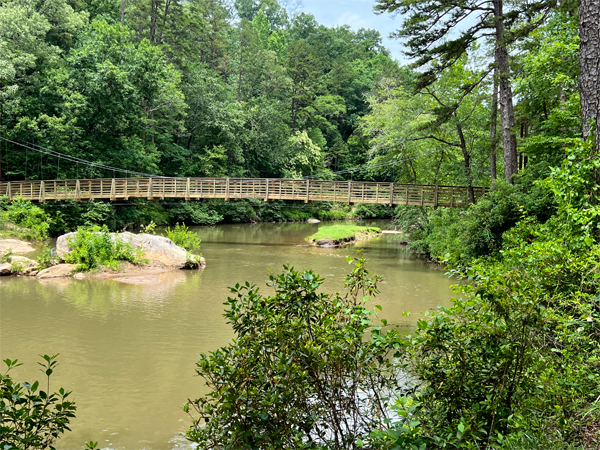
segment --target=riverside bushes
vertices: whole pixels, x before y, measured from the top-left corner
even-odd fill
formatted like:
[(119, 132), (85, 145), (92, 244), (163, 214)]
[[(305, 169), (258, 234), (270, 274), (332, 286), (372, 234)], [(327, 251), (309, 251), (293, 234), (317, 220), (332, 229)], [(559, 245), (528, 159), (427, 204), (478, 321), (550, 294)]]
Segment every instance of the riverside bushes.
[(597, 199), (600, 188), (594, 181), (600, 162), (587, 144), (569, 150), (562, 167), (553, 170), (549, 178), (539, 184), (557, 206), (556, 214), (544, 222), (524, 211), (517, 225), (502, 235), (502, 248), (491, 257), (474, 261), (465, 269), (453, 272), (463, 280), (456, 290), (460, 295), (449, 308), (440, 308), (433, 318), (419, 321), (417, 331), (403, 340), (405, 369), (419, 380), (409, 400), (399, 405), (405, 415), (410, 414), (410, 422), (399, 421), (391, 433), (383, 432), (373, 434), (373, 445), (387, 448), (408, 442), (405, 448), (466, 448), (499, 449), (597, 448), (600, 434), (600, 295), (598, 281), (600, 277), (600, 207)]
[(77, 264), (79, 271), (89, 271), (101, 267), (107, 267), (117, 271), (121, 262), (130, 262), (137, 265), (143, 261), (143, 252), (139, 249), (134, 248), (130, 243), (124, 242), (117, 238), (113, 239), (107, 226), (94, 226), (92, 227), (80, 227), (74, 235), (66, 240), (72, 252), (65, 257), (66, 263)]

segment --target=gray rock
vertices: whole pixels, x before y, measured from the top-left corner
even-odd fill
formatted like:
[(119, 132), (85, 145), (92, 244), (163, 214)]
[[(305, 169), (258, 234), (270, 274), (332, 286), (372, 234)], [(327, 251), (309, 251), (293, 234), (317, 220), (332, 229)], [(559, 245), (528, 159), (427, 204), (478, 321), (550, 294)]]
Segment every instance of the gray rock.
[(68, 277), (72, 276), (73, 271), (77, 266), (73, 264), (60, 264), (55, 266), (50, 267), (41, 271), (37, 274), (37, 278), (44, 279), (53, 278)]
[[(119, 239), (122, 242), (130, 243), (133, 247), (141, 249), (144, 253), (144, 257), (151, 262), (158, 262), (167, 267), (182, 268), (186, 265), (186, 250), (178, 246), (172, 241), (166, 237), (148, 234), (134, 234), (127, 231), (122, 233), (110, 233), (113, 240)], [(56, 249), (57, 255), (64, 260), (71, 251), (67, 243), (67, 239), (75, 234), (69, 233), (59, 237), (57, 240)]]
[(311, 218), (306, 221), (310, 224), (317, 224), (321, 222), (320, 220), (312, 218)]
[(12, 274), (12, 270), (11, 265), (10, 263), (4, 263), (0, 264), (0, 276), (10, 275)]

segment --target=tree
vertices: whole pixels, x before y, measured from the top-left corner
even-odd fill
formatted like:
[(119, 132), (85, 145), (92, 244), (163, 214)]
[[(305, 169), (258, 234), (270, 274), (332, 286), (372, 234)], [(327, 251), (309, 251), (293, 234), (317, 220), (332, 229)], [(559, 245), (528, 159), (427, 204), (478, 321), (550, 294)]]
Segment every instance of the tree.
[[(581, 106), (583, 138), (587, 140), (590, 135), (593, 122), (597, 127), (597, 122), (600, 117), (600, 2), (596, 0), (581, 0), (579, 10), (580, 67), (579, 86)], [(596, 152), (600, 155), (600, 139), (596, 138)]]
[[(271, 274), (269, 285), (275, 289), (274, 295), (264, 298), (257, 287), (248, 283), (231, 288), (233, 296), (228, 299), (225, 316), (237, 336), (228, 346), (200, 356), (196, 372), (205, 379), (211, 391), (204, 397), (190, 402), (184, 407), (187, 412), (194, 411), (199, 415), (186, 435), (201, 448), (246, 449), (305, 449), (309, 448), (356, 449), (358, 440), (363, 439), (375, 428), (384, 427), (388, 413), (385, 393), (397, 387), (397, 374), (387, 358), (395, 352), (394, 342), (398, 334), (395, 330), (384, 332), (374, 321), (365, 304), (377, 291), (378, 277), (369, 278), (364, 265), (364, 257), (349, 261), (354, 267), (346, 282), (348, 293), (331, 295), (317, 292), (324, 280), (311, 271), (299, 272), (285, 265), (282, 275)], [(366, 333), (371, 339), (363, 339)]]
[[(508, 5), (501, 0), (462, 0), (458, 2), (451, 0), (377, 0), (376, 11), (381, 12), (396, 12), (407, 16), (397, 37), (408, 38), (408, 57), (417, 58), (416, 66), (429, 66), (421, 76), (419, 87), (430, 84), (435, 80), (436, 75), (453, 64), (478, 40), (492, 37), (494, 44), (494, 66), (497, 70), (505, 176), (507, 182), (513, 183), (512, 177), (518, 170), (516, 139), (513, 129), (515, 123), (509, 59), (508, 45), (525, 36), (540, 24), (551, 9), (556, 6), (556, 0), (538, 0), (534, 2), (518, 2)], [(470, 23), (454, 37), (450, 35), (466, 22)], [(439, 65), (429, 65), (433, 60), (438, 60)]]

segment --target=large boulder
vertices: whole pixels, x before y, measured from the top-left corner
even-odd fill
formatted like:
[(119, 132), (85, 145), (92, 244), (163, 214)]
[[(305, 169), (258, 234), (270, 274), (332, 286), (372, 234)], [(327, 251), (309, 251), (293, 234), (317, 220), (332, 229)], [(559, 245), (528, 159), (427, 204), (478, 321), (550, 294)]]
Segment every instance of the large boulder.
[[(187, 259), (187, 254), (186, 250), (178, 246), (172, 241), (166, 237), (148, 234), (134, 234), (127, 231), (122, 233), (110, 233), (113, 241), (117, 239), (123, 242), (129, 243), (135, 248), (140, 248), (144, 253), (144, 257), (151, 262), (157, 262), (167, 267), (180, 268), (185, 267)], [(57, 241), (56, 248), (57, 255), (63, 260), (70, 254), (71, 250), (67, 243), (68, 238), (74, 235), (74, 233), (69, 233), (59, 237)]]
[(37, 278), (44, 279), (53, 278), (68, 277), (72, 276), (73, 272), (77, 266), (73, 264), (61, 264), (54, 266), (50, 267), (41, 271), (37, 274)]

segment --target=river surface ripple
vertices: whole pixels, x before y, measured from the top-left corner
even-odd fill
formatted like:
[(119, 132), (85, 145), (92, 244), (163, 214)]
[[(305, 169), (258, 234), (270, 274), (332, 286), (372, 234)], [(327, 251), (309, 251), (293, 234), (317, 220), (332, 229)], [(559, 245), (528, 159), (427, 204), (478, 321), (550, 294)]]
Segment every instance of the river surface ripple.
[[(350, 269), (345, 257), (353, 253), (354, 248), (363, 248), (370, 270), (382, 276), (381, 293), (374, 303), (383, 306), (382, 317), (411, 329), (422, 311), (449, 304), (451, 281), (440, 271), (433, 270), (423, 261), (410, 255), (400, 243), (401, 236), (386, 235), (342, 249), (321, 249), (307, 246), (304, 238), (317, 230), (318, 226), (304, 223), (265, 223), (192, 228), (202, 237), (201, 251), (209, 266), (203, 271), (176, 271), (158, 275), (160, 284), (140, 286), (111, 281), (62, 279), (40, 280), (25, 277), (0, 279), (0, 358), (17, 358), (25, 364), (14, 370), (13, 377), (20, 381), (40, 379), (44, 376), (38, 369), (39, 354), (60, 354), (58, 367), (52, 381), (51, 390), (63, 386), (70, 390), (79, 410), (71, 431), (59, 440), (57, 449), (82, 449), (88, 440), (99, 441), (99, 448), (134, 450), (148, 449), (165, 450), (191, 448), (181, 435), (191, 423), (180, 407), (188, 397), (197, 398), (208, 391), (194, 371), (197, 353), (211, 351), (226, 344), (233, 336), (222, 315), (229, 288), (236, 283), (248, 281), (263, 287), (268, 277), (267, 270), (280, 271), (283, 264), (290, 263), (297, 269), (312, 268), (326, 279), (324, 290), (331, 292), (343, 289), (343, 279)], [(365, 224), (389, 228), (389, 221), (370, 221)], [(411, 317), (402, 316), (402, 311), (412, 311)]]

